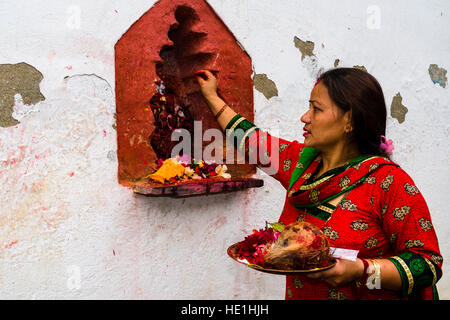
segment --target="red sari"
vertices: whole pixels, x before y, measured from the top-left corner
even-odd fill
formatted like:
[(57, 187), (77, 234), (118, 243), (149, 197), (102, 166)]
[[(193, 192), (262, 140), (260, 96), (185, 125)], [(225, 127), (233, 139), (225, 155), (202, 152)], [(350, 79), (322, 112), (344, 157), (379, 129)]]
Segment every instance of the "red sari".
[[(359, 250), (358, 258), (388, 259), (394, 263), (402, 278), (402, 290), (398, 292), (382, 289), (369, 290), (364, 284), (358, 291), (354, 282), (334, 287), (323, 281), (308, 278), (304, 276), (286, 276), (286, 299), (340, 300), (347, 299), (439, 299), (435, 285), (442, 275), (441, 269), (443, 261), (426, 202), (409, 175), (396, 164), (389, 160), (381, 157), (361, 157), (343, 167), (332, 170), (314, 180), (314, 175), (321, 162), (321, 155), (312, 148), (307, 148), (297, 141), (291, 142), (273, 137), (259, 130), (255, 125), (237, 115), (227, 127), (229, 137), (238, 127), (244, 131), (232, 140), (248, 154), (255, 154), (260, 149), (264, 150), (263, 155), (271, 160), (272, 169), (269, 173), (287, 189), (284, 207), (279, 221), (287, 225), (297, 221), (305, 221), (315, 224), (323, 230), (332, 247)], [(328, 202), (339, 195), (344, 195), (337, 207), (330, 206)], [(260, 165), (260, 169), (268, 171), (268, 167)], [(279, 147), (273, 149), (273, 144)]]

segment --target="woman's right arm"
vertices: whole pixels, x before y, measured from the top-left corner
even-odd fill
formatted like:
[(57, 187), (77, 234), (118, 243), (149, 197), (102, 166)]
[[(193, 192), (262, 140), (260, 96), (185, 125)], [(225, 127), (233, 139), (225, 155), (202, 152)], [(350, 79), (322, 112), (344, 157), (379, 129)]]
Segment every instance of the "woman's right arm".
[(220, 112), (223, 107), (228, 106), (223, 112), (217, 120), (219, 124), (224, 132), (229, 122), (238, 114), (230, 108), (223, 99), (218, 96), (217, 92), (218, 84), (217, 79), (210, 71), (206, 70), (200, 70), (195, 73), (202, 93), (214, 116), (215, 116)]
[[(197, 79), (202, 93), (214, 116), (222, 112), (217, 120), (221, 128), (226, 134), (229, 141), (232, 142), (236, 149), (243, 154), (246, 154), (251, 164), (255, 164), (262, 170), (279, 181), (287, 190), (292, 173), (295, 168), (300, 153), (304, 146), (296, 141), (292, 142), (275, 137), (266, 132), (264, 132), (248, 120), (238, 114), (228, 106), (225, 101), (218, 96), (217, 91), (218, 84), (215, 76), (210, 71), (202, 70), (196, 73)], [(227, 106), (224, 110), (224, 106)]]

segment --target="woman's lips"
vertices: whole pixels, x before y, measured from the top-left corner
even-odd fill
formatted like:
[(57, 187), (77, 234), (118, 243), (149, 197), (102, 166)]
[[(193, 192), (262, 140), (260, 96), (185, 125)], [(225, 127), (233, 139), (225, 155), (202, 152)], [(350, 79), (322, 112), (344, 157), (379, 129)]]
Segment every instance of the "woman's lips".
[(307, 129), (303, 128), (304, 132), (303, 136), (305, 137), (309, 135), (310, 135), (310, 133)]

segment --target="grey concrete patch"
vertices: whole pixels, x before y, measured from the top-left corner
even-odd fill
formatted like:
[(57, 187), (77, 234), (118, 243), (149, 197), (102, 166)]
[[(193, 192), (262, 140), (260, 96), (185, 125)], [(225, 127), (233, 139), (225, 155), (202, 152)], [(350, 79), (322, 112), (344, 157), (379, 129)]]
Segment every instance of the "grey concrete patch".
[(304, 41), (295, 36), (294, 39), (294, 41), (295, 47), (299, 49), (302, 55), (301, 61), (302, 60), (303, 61), (305, 57), (309, 56), (311, 57), (315, 56), (313, 52), (315, 46), (314, 42), (308, 41)]
[(278, 96), (278, 90), (276, 86), (275, 82), (269, 79), (266, 74), (255, 74), (253, 78), (255, 89), (262, 93), (263, 93), (267, 100), (275, 96)]
[(406, 114), (408, 110), (402, 103), (402, 97), (400, 93), (397, 93), (395, 97), (393, 99), (391, 106), (391, 116), (399, 121), (399, 123), (403, 123), (405, 120)]
[(448, 71), (443, 68), (439, 68), (437, 64), (430, 64), (428, 71), (431, 79), (432, 80), (434, 84), (438, 84), (442, 87), (445, 88), (448, 80), (446, 76), (447, 72)]
[(20, 122), (13, 118), (15, 101), (15, 97), (18, 93), (21, 97), (24, 105), (32, 105), (45, 100), (45, 98), (41, 92), (39, 85), (43, 78), (42, 73), (32, 66), (24, 62), (16, 64), (0, 64), (0, 127), (10, 127), (18, 124)]
[(353, 67), (353, 68), (361, 70), (367, 72), (367, 68), (366, 70), (365, 66), (361, 65), (362, 66), (356, 65), (354, 66)]

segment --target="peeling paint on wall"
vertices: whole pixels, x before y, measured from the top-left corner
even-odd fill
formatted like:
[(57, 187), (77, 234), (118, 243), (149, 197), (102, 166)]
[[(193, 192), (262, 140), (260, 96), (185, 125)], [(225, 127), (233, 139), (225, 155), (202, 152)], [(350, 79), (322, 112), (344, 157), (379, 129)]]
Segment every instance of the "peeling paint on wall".
[(367, 72), (367, 68), (366, 70), (365, 66), (361, 65), (362, 66), (356, 65), (354, 66), (353, 67), (353, 68), (361, 70)]
[(335, 59), (334, 63), (334, 67), (337, 68), (339, 66), (340, 60), (341, 59)]
[(303, 61), (306, 56), (314, 57), (315, 56), (313, 52), (315, 46), (314, 42), (308, 41), (303, 41), (296, 36), (295, 35), (294, 40), (295, 47), (299, 49), (302, 54), (301, 60)]
[(446, 75), (448, 71), (443, 68), (439, 68), (437, 64), (430, 64), (428, 71), (431, 79), (432, 80), (434, 84), (438, 84), (442, 87), (445, 88), (447, 83), (447, 79)]
[(39, 85), (43, 78), (42, 73), (32, 66), (26, 63), (21, 63), (17, 64), (4, 64), (0, 65), (0, 127), (10, 127), (19, 124), (19, 121), (13, 117), (15, 102), (18, 101), (16, 95), (19, 94), (24, 105), (32, 105), (45, 100), (45, 98), (41, 92)]
[(395, 97), (393, 99), (391, 106), (391, 116), (399, 121), (399, 123), (403, 123), (405, 120), (406, 114), (408, 110), (402, 103), (402, 97), (400, 93), (397, 93)]
[(266, 74), (255, 74), (253, 78), (255, 88), (260, 92), (264, 94), (264, 95), (268, 100), (273, 97), (278, 95), (278, 90), (276, 86), (275, 82), (268, 78)]

